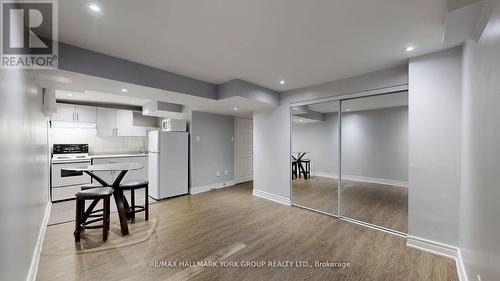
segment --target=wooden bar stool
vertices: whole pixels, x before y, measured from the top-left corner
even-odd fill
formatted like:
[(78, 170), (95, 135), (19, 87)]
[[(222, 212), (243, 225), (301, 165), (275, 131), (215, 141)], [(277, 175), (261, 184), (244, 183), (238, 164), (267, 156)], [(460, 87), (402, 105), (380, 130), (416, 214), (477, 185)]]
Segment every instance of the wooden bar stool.
[[(149, 218), (148, 187), (148, 181), (140, 180), (131, 180), (120, 184), (120, 189), (124, 191), (129, 190), (131, 198), (130, 199), (130, 205), (127, 210), (129, 215), (129, 219), (135, 220), (135, 214), (139, 212), (145, 212), (145, 218), (146, 222)], [(135, 190), (145, 188), (145, 201), (144, 206), (136, 205), (135, 200)]]
[[(306, 179), (310, 178), (311, 174), (311, 160), (309, 159), (301, 159), (300, 162), (301, 164), (305, 164), (305, 167), (301, 174), (303, 174), (305, 179)], [(300, 170), (299, 172), (299, 178), (300, 176)]]
[[(110, 198), (114, 190), (110, 187), (99, 187), (80, 191), (75, 194), (76, 198), (76, 213), (74, 237), (76, 242), (80, 242), (80, 237), (82, 229), (90, 229), (103, 228), (103, 241), (107, 240), (110, 222)], [(103, 209), (94, 210), (95, 207), (101, 199), (103, 202)], [(85, 201), (92, 200), (92, 202), (89, 207), (85, 210)], [(102, 220), (102, 224), (98, 225), (93, 224)]]

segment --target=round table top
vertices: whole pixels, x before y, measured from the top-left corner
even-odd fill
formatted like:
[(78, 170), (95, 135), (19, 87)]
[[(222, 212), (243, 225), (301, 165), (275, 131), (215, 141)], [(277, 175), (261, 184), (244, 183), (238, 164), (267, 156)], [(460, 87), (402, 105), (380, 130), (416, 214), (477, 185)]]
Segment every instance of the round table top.
[(70, 167), (66, 167), (61, 170), (78, 171), (114, 171), (135, 170), (141, 169), (144, 167), (142, 164), (130, 162), (131, 163), (114, 163), (106, 164), (84, 165), (77, 165)]

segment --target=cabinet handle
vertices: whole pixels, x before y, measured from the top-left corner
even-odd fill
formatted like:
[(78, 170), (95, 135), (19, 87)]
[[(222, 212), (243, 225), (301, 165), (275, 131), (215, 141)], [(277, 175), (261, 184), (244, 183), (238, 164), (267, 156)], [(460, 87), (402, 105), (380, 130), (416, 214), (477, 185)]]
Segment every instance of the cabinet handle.
[(118, 134), (118, 128), (115, 128), (115, 136), (119, 135)]
[(75, 113), (74, 114), (73, 112), (72, 117), (73, 122), (76, 122)]
[(76, 113), (76, 119), (78, 123), (79, 120), (79, 113)]

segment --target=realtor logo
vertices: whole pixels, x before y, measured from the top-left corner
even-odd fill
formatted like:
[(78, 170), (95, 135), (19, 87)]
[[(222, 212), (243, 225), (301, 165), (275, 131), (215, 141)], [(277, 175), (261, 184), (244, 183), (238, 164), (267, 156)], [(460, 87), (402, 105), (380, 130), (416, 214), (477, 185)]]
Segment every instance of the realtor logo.
[(1, 61), (1, 68), (6, 69), (34, 69), (57, 68), (58, 51), (57, 44), (57, 3), (53, 1), (3, 1), (1, 4), (2, 26)]

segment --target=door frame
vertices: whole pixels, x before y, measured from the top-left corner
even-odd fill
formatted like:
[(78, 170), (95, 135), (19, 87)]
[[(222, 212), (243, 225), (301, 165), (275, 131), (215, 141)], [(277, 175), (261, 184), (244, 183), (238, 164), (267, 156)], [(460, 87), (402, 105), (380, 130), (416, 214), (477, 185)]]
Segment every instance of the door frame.
[[(239, 143), (238, 131), (240, 127), (240, 120), (247, 120), (252, 122), (253, 123), (253, 119), (238, 117), (235, 116), (235, 120), (234, 149), (234, 179), (236, 184), (237, 184), (254, 180), (253, 179), (253, 171), (252, 173), (252, 178), (243, 180), (239, 180), (238, 176), (240, 167), (238, 159), (239, 159), (238, 143)], [(252, 139), (253, 137), (253, 125), (252, 126)], [(253, 153), (252, 154), (252, 161), (253, 159)], [(253, 147), (252, 150), (253, 151)], [(253, 170), (253, 166), (252, 169)]]
[(289, 175), (288, 179), (289, 183), (290, 201), (291, 206), (297, 207), (323, 214), (345, 221), (376, 230), (401, 237), (406, 238), (408, 234), (396, 230), (362, 221), (348, 217), (343, 216), (342, 211), (343, 204), (342, 199), (342, 173), (341, 154), (342, 150), (341, 133), (342, 128), (341, 123), (341, 110), (343, 101), (357, 98), (382, 95), (407, 91), (409, 92), (408, 84), (402, 85), (365, 91), (358, 92), (335, 96), (306, 100), (298, 102), (290, 102), (288, 107), (289, 115), (289, 145), (289, 155), (291, 155), (293, 150), (292, 121), (292, 107), (308, 105), (332, 101), (339, 101), (339, 113), (337, 130), (338, 134), (338, 194), (338, 200), (337, 213), (333, 214), (318, 210), (308, 207), (293, 203), (293, 192), (291, 174), (291, 157), (289, 157)]

